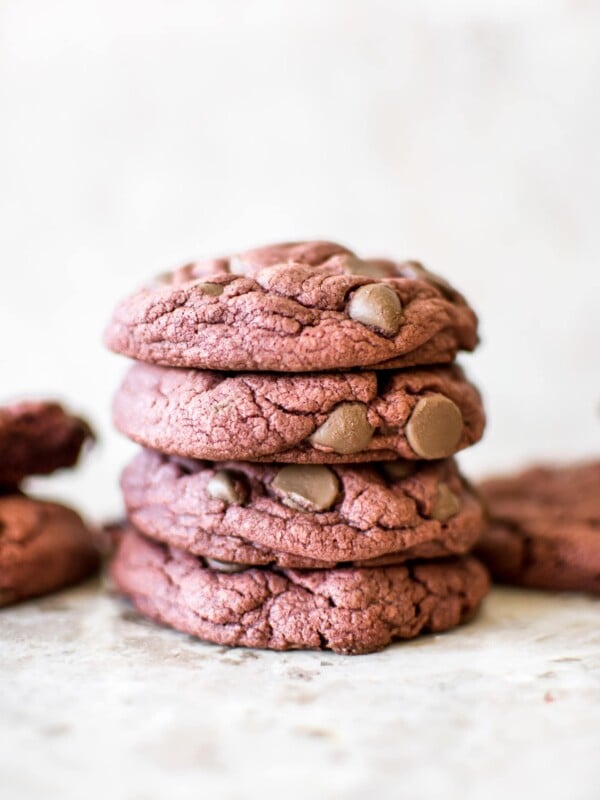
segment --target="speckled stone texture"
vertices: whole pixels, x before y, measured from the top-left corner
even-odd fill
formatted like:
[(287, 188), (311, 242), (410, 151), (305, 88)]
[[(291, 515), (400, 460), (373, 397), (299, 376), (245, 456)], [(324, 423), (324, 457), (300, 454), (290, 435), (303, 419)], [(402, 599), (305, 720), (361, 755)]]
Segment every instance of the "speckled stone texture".
[[(153, 451), (142, 451), (125, 470), (122, 477), (122, 489), (128, 515), (135, 526), (145, 534), (194, 553), (244, 563), (270, 563), (282, 554), (320, 561), (329, 566), (338, 562), (369, 560), (392, 554), (396, 561), (411, 558), (433, 558), (464, 553), (472, 547), (482, 531), (483, 519), (481, 505), (461, 479), (453, 461), (419, 464), (413, 474), (403, 479), (389, 478), (381, 468), (369, 465), (331, 467), (339, 482), (339, 494), (331, 509), (320, 513), (302, 511), (286, 506), (271, 484), (278, 471), (277, 465), (228, 462), (217, 464), (172, 458)], [(246, 496), (243, 504), (229, 504), (208, 494), (207, 486), (216, 470), (229, 469), (239, 480)], [(446, 520), (432, 519), (440, 484), (444, 484), (458, 500), (456, 513)]]
[(73, 466), (77, 461), (84, 443), (92, 438), (92, 432), (85, 421), (68, 413), (58, 403), (45, 401), (24, 401), (0, 407), (0, 484), (17, 485), (27, 476), (48, 474), (60, 468)]
[(425, 631), (437, 632), (450, 629), (471, 617), (489, 588), (487, 572), (473, 557), (432, 563), (371, 569), (343, 568), (328, 570), (281, 570), (252, 568), (238, 574), (226, 574), (209, 569), (198, 559), (181, 551), (154, 543), (128, 531), (121, 539), (112, 568), (112, 576), (117, 586), (147, 616), (200, 638), (220, 644), (281, 650), (300, 649), (331, 649), (338, 653), (361, 654), (381, 649), (396, 639), (410, 639)]
[(92, 574), (99, 567), (99, 559), (90, 533), (79, 516), (72, 510), (55, 503), (31, 499), (21, 495), (8, 495), (0, 498), (0, 606), (8, 605), (27, 598), (48, 593), (80, 581)]
[[(480, 395), (458, 366), (391, 372), (334, 373), (293, 375), (254, 374), (250, 373), (231, 375), (212, 371), (178, 370), (136, 363), (128, 372), (115, 398), (113, 409), (114, 422), (121, 432), (143, 445), (171, 454), (214, 460), (239, 459), (307, 463), (335, 463), (420, 457), (409, 444), (406, 432), (407, 423), (419, 399), (438, 394), (453, 401), (462, 414), (463, 426), (452, 452), (470, 446), (482, 437), (485, 421)], [(365, 408), (367, 424), (373, 429), (372, 439), (360, 450), (347, 454), (335, 452), (329, 447), (311, 443), (308, 439), (341, 403), (361, 403)]]
[[(269, 246), (227, 258), (191, 264), (126, 298), (117, 308), (104, 337), (110, 349), (136, 359), (162, 365), (221, 370), (259, 370), (297, 372), (345, 369), (355, 367), (397, 367), (452, 361), (459, 349), (472, 350), (477, 344), (477, 318), (462, 297), (445, 282), (410, 262), (399, 264), (383, 260), (362, 261), (341, 246), (323, 241)], [(349, 304), (358, 288), (376, 282), (382, 282), (396, 294), (402, 311), (397, 332), (386, 333), (349, 316)]]
[(519, 585), (550, 589), (582, 590), (600, 593), (600, 460), (566, 466), (544, 466), (534, 467), (515, 475), (491, 479), (480, 484), (481, 495), (488, 508), (490, 522), (478, 546), (478, 553), (488, 566), (495, 580)]

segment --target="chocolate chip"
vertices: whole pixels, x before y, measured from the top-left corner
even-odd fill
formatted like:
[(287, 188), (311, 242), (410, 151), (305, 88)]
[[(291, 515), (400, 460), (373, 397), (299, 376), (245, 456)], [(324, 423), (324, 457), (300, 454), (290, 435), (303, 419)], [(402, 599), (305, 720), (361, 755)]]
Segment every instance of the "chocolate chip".
[(324, 511), (330, 508), (335, 503), (339, 490), (339, 483), (336, 474), (326, 466), (318, 465), (291, 465), (281, 468), (271, 483), (271, 486), (278, 494), (285, 505), (300, 511)]
[(222, 294), (224, 290), (224, 286), (220, 284), (204, 282), (200, 282), (196, 284), (196, 288), (200, 290), (205, 294), (212, 296), (218, 296)]
[(340, 257), (340, 264), (344, 272), (350, 274), (378, 278), (390, 277), (390, 270), (383, 263), (376, 261), (368, 261), (360, 259), (355, 256), (346, 255)]
[(367, 408), (363, 403), (355, 402), (347, 402), (339, 405), (334, 409), (325, 421), (310, 437), (310, 442), (314, 445), (331, 449), (338, 454), (350, 454), (359, 452), (365, 449), (370, 443), (374, 429), (367, 420)]
[(400, 480), (410, 476), (415, 472), (416, 466), (414, 462), (400, 460), (396, 461), (382, 462), (381, 466), (387, 477), (393, 480)]
[(158, 274), (151, 278), (145, 286), (146, 289), (154, 289), (169, 285), (172, 283), (173, 277), (173, 273), (166, 271)]
[(229, 562), (205, 557), (204, 560), (208, 567), (217, 571), (230, 574), (244, 571), (251, 565)]
[(446, 483), (440, 483), (437, 488), (436, 493), (431, 507), (430, 516), (432, 518), (444, 522), (457, 514), (460, 509), (460, 502), (456, 495), (451, 490)]
[(236, 480), (234, 474), (228, 470), (218, 470), (210, 479), (207, 484), (207, 492), (212, 498), (221, 500), (228, 504), (234, 504), (239, 505), (243, 503), (245, 499), (245, 494), (239, 481)]
[(408, 442), (415, 453), (423, 459), (434, 459), (447, 457), (455, 452), (461, 437), (463, 429), (463, 421), (461, 411), (453, 401), (441, 394), (434, 394), (420, 399), (415, 406), (406, 426), (406, 434)]
[(442, 277), (426, 269), (421, 263), (413, 261), (402, 262), (400, 270), (404, 277), (427, 281), (435, 286), (447, 297), (453, 297), (454, 291), (449, 283)]
[(352, 319), (374, 328), (387, 335), (394, 335), (399, 331), (402, 308), (400, 300), (397, 294), (390, 286), (380, 283), (374, 283), (359, 287), (352, 296), (348, 308), (348, 315)]

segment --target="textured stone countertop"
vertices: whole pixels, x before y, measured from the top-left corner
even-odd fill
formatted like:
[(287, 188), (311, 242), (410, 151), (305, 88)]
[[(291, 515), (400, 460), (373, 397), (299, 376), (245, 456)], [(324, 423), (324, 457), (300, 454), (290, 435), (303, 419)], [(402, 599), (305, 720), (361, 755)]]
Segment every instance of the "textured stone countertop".
[(600, 797), (600, 599), (495, 588), (477, 621), (457, 631), (398, 645), (378, 654), (351, 658), (316, 652), (280, 653), (214, 647), (145, 622), (124, 603), (92, 584), (0, 612), (0, 794), (4, 800), (105, 798), (130, 800), (273, 797), (354, 800), (360, 798), (474, 798), (537, 797), (576, 800)]

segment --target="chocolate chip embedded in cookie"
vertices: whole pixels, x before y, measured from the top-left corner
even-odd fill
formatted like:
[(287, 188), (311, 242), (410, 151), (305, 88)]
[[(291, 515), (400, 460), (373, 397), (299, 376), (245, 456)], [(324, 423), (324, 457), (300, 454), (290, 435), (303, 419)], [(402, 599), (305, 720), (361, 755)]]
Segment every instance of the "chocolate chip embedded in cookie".
[(339, 405), (334, 408), (324, 421), (310, 437), (309, 441), (313, 446), (322, 448), (340, 455), (348, 455), (359, 453), (369, 447), (375, 428), (369, 423), (367, 406), (363, 403), (347, 402)]
[(57, 590), (82, 580), (94, 572), (99, 564), (98, 554), (93, 545), (91, 535), (78, 515), (66, 507), (53, 503), (30, 499), (21, 495), (0, 497), (0, 606)]
[(305, 649), (328, 649), (345, 654), (367, 653), (381, 649), (397, 639), (410, 639), (425, 631), (440, 632), (454, 627), (472, 617), (489, 588), (486, 570), (473, 557), (451, 559), (437, 563), (371, 568), (342, 568), (323, 570), (246, 569), (236, 574), (211, 568), (204, 562), (182, 551), (152, 542), (131, 531), (122, 536), (112, 567), (112, 574), (117, 586), (144, 615), (187, 633), (222, 645), (257, 647), (278, 650)]
[[(378, 465), (283, 465), (242, 462), (211, 463), (166, 456), (154, 451), (142, 451), (124, 470), (121, 483), (129, 521), (144, 534), (195, 554), (232, 562), (308, 566), (325, 566), (343, 562), (359, 562), (390, 556), (396, 562), (419, 558), (438, 558), (467, 552), (480, 536), (484, 522), (480, 504), (465, 486), (453, 461), (419, 463), (409, 475), (397, 478)], [(209, 490), (214, 476), (223, 471), (235, 470), (248, 490), (243, 506), (214, 497)], [(303, 561), (290, 560), (291, 555)]]
[(339, 492), (339, 482), (334, 472), (326, 466), (316, 465), (288, 465), (278, 470), (270, 485), (284, 504), (291, 508), (306, 511), (324, 511), (330, 509), (334, 504)]
[(481, 483), (480, 490), (489, 512), (489, 524), (478, 546), (478, 553), (488, 566), (496, 581), (540, 588), (600, 592), (600, 460), (586, 463), (561, 466), (538, 466), (512, 476), (495, 478)]
[(26, 401), (0, 407), (0, 484), (16, 485), (29, 475), (43, 475), (48, 474), (60, 468), (73, 466), (76, 462), (85, 441), (92, 438), (92, 433), (86, 422), (69, 414), (56, 402)]
[(477, 318), (462, 296), (446, 283), (413, 262), (397, 263), (381, 259), (362, 260), (341, 246), (326, 241), (272, 245), (225, 258), (189, 264), (125, 299), (118, 307), (105, 333), (105, 342), (112, 350), (142, 361), (169, 366), (220, 370), (294, 372), (320, 371), (360, 367), (387, 368), (450, 362), (459, 350), (473, 350), (477, 343)]
[(140, 364), (132, 366), (114, 400), (114, 421), (119, 430), (141, 444), (170, 454), (215, 460), (237, 459), (301, 463), (334, 463), (398, 459), (440, 459), (480, 440), (485, 423), (480, 395), (456, 365), (377, 374), (373, 372), (284, 375), (247, 373), (235, 375), (207, 371), (179, 370)]
[(455, 452), (462, 435), (464, 424), (461, 410), (453, 400), (439, 393), (435, 393), (421, 398), (414, 407), (406, 425), (406, 436), (413, 451), (421, 458), (430, 459), (447, 457)]
[(208, 494), (211, 498), (220, 500), (227, 504), (234, 504), (238, 505), (243, 503), (247, 493), (243, 482), (238, 473), (232, 470), (217, 470), (208, 482), (206, 489)]
[(348, 316), (352, 319), (360, 322), (384, 334), (391, 336), (396, 334), (400, 328), (402, 311), (402, 305), (397, 293), (393, 288), (385, 284), (373, 283), (361, 286), (354, 292), (348, 305)]

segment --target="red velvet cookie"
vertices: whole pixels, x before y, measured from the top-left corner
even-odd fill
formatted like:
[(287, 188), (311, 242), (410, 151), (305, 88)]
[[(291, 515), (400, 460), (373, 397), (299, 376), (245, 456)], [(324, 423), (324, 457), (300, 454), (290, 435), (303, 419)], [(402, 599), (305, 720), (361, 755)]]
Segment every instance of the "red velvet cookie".
[(73, 584), (87, 577), (95, 571), (99, 564), (98, 554), (93, 545), (91, 535), (80, 518), (74, 511), (56, 503), (34, 500), (21, 495), (8, 495), (0, 497), (0, 607), (31, 597), (48, 593)]
[(120, 431), (141, 444), (173, 455), (214, 460), (254, 460), (300, 463), (335, 463), (398, 459), (441, 459), (477, 442), (482, 436), (485, 419), (480, 396), (457, 366), (379, 373), (371, 372), (286, 375), (247, 373), (231, 375), (209, 371), (181, 370), (136, 363), (127, 374), (114, 402), (114, 422)]
[(186, 265), (124, 300), (117, 309), (104, 337), (107, 345), (116, 352), (155, 364), (218, 370), (303, 372), (363, 367), (382, 368), (452, 362), (458, 350), (473, 350), (477, 343), (477, 318), (462, 296), (447, 283), (414, 262), (396, 263), (380, 259), (363, 261), (339, 245), (322, 241), (267, 246), (230, 257)]
[(77, 460), (84, 442), (92, 437), (91, 430), (85, 421), (69, 414), (58, 404), (53, 402), (28, 401), (11, 404), (0, 408), (0, 484), (16, 485), (28, 475), (43, 475), (48, 474), (60, 468), (73, 466)]
[(576, 465), (535, 467), (513, 476), (491, 479), (481, 484), (481, 494), (489, 510), (490, 522), (478, 546), (478, 553), (488, 566), (495, 580), (518, 585), (551, 589), (582, 590), (600, 593), (600, 460)]
[(341, 562), (358, 562), (385, 557), (395, 562), (418, 558), (436, 558), (468, 552), (482, 532), (483, 520), (481, 505), (461, 479), (453, 460), (428, 463), (391, 462), (377, 465), (279, 465), (242, 462), (201, 462), (166, 456), (155, 451), (143, 451), (125, 468), (121, 483), (128, 516), (134, 526), (147, 535), (196, 554), (227, 561), (288, 566), (328, 566)]
[(288, 570), (252, 568), (239, 573), (229, 574), (211, 569), (201, 560), (179, 550), (152, 542), (129, 530), (121, 539), (112, 567), (112, 574), (118, 588), (131, 599), (140, 612), (155, 620), (187, 633), (218, 644), (286, 650), (295, 649), (330, 649), (343, 654), (359, 654), (380, 650), (396, 639), (410, 639), (422, 632), (440, 632), (454, 627), (472, 617), (488, 590), (488, 576), (482, 565), (472, 557), (422, 564), (372, 568), (339, 568), (327, 570)]

